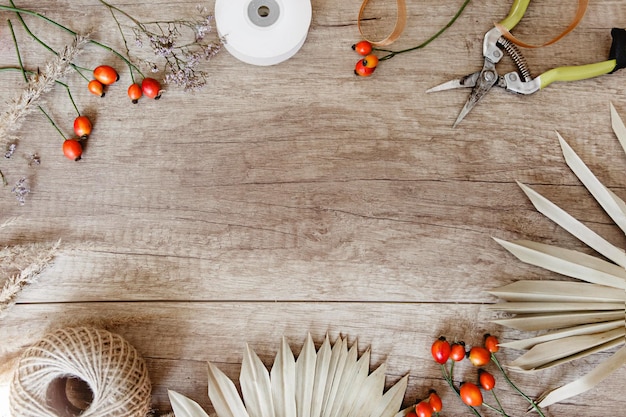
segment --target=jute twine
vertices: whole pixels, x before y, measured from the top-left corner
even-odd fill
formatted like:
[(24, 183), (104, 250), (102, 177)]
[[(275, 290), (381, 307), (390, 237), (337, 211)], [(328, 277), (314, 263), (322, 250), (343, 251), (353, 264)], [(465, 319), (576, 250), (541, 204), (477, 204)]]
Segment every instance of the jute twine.
[[(86, 327), (60, 329), (48, 334), (24, 352), (20, 359), (10, 386), (10, 409), (13, 417), (63, 417), (68, 416), (101, 417), (145, 417), (150, 408), (151, 386), (145, 363), (134, 347), (119, 335), (104, 330)], [(86, 386), (91, 391), (89, 400), (83, 403), (87, 408), (80, 407), (72, 397), (69, 386), (77, 383)]]

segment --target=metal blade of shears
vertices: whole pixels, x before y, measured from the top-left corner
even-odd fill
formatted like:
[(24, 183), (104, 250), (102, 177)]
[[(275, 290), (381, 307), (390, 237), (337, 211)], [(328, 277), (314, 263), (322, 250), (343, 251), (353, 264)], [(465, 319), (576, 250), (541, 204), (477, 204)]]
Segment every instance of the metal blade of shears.
[(499, 77), (496, 71), (494, 63), (486, 59), (485, 58), (483, 69), (479, 74), (475, 82), (475, 84), (469, 97), (454, 123), (453, 128), (457, 126), (464, 118), (476, 105), (490, 91), (492, 87), (498, 83)]
[(473, 88), (476, 84), (477, 79), (480, 75), (480, 72), (476, 72), (458, 79), (452, 80), (433, 87), (425, 91), (427, 93), (443, 91), (460, 88)]

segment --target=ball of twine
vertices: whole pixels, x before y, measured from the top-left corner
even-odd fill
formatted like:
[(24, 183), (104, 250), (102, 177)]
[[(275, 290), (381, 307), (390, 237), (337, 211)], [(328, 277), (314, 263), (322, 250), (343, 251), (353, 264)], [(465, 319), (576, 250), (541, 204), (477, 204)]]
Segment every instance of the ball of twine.
[[(66, 416), (97, 417), (103, 416), (145, 417), (150, 407), (151, 386), (145, 363), (134, 347), (119, 335), (100, 329), (85, 327), (60, 329), (48, 334), (24, 352), (20, 359), (10, 386), (10, 407), (13, 417), (53, 417)], [(73, 398), (70, 386), (77, 384), (89, 389), (88, 399), (82, 402)]]

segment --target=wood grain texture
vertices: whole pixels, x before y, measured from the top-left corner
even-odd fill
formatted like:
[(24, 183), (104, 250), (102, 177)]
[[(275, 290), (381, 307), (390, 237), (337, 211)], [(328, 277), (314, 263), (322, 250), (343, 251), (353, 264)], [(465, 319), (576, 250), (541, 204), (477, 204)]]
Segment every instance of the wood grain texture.
[[(626, 248), (626, 240), (563, 162), (555, 130), (563, 136), (606, 186), (625, 199), (626, 157), (610, 128), (609, 101), (626, 119), (626, 71), (574, 83), (556, 83), (530, 97), (493, 90), (455, 130), (451, 127), (469, 92), (424, 93), (429, 87), (481, 68), (482, 34), (507, 13), (511, 1), (473, 0), (454, 26), (427, 48), (385, 60), (370, 79), (357, 79), (352, 73), (357, 57), (349, 48), (359, 37), (355, 23), (360, 1), (312, 0), (313, 20), (304, 46), (292, 59), (271, 68), (245, 65), (223, 51), (202, 67), (209, 73), (206, 88), (193, 94), (169, 86), (162, 99), (131, 105), (125, 96), (130, 74), (118, 59), (90, 45), (79, 60), (88, 67), (102, 61), (119, 67), (122, 79), (101, 99), (89, 94), (79, 76), (66, 79), (82, 112), (96, 121), (82, 161), (74, 163), (61, 156), (61, 139), (41, 114), (31, 113), (19, 134), (19, 152), (0, 166), (10, 185), (0, 188), (0, 220), (17, 217), (0, 235), (0, 245), (63, 240), (57, 262), (19, 296), (19, 302), (0, 323), (0, 339), (6, 352), (21, 349), (55, 326), (100, 320), (130, 340), (147, 359), (153, 383), (155, 409), (169, 410), (166, 389), (180, 391), (211, 411), (206, 391), (206, 361), (213, 361), (235, 380), (246, 342), (269, 364), (283, 335), (297, 350), (310, 331), (318, 347), (327, 332), (335, 339), (340, 333), (372, 349), (372, 367), (388, 362), (390, 383), (407, 373), (411, 375), (405, 405), (424, 395), (431, 386), (446, 392), (439, 370), (429, 358), (429, 343), (441, 333), (477, 344), (486, 330), (512, 341), (528, 335), (490, 325), (484, 305), (496, 301), (485, 291), (521, 279), (565, 279), (517, 261), (493, 240), (522, 238), (592, 252), (534, 209), (515, 181), (532, 186), (616, 245)], [(605, 60), (611, 44), (610, 28), (626, 26), (626, 4), (620, 0), (592, 1), (580, 27), (554, 46), (524, 52), (535, 76), (555, 66), (582, 64)], [(117, 48), (124, 47), (112, 19), (96, 0), (19, 0), (17, 5), (35, 10)], [(548, 415), (586, 417), (625, 409), (626, 369), (621, 369), (595, 390), (548, 409)], [(408, 48), (422, 42), (446, 23), (463, 1), (424, 1), (408, 3), (409, 25), (392, 49)], [(574, 12), (573, 2), (535, 0), (515, 32), (522, 39), (537, 43), (559, 32)], [(11, 14), (0, 11), (0, 66), (18, 65), (6, 19), (12, 18), (26, 67), (37, 69), (52, 56), (31, 40)], [(528, 393), (535, 396), (587, 372), (609, 354), (599, 354), (563, 367), (529, 376), (515, 375)], [(117, 4), (142, 20), (192, 17), (197, 1), (126, 0)], [(47, 93), (45, 106), (69, 135), (74, 112), (63, 88)], [(373, 1), (365, 29), (374, 35), (386, 31), (394, 17), (393, 0)], [(0, 72), (0, 104), (6, 102), (23, 88), (19, 72)], [(28, 17), (30, 28), (58, 49), (70, 39), (44, 23)], [(32, 189), (24, 206), (18, 206), (10, 187), (22, 176), (28, 177)], [(444, 415), (462, 415), (465, 411), (447, 391)], [(504, 403), (521, 415), (526, 406), (512, 395), (504, 395)], [(41, 166), (29, 167), (25, 156), (33, 151), (41, 155)], [(511, 63), (505, 60), (498, 69), (511, 70)], [(504, 357), (513, 360), (519, 352), (507, 351)], [(149, 50), (136, 51), (149, 59)]]

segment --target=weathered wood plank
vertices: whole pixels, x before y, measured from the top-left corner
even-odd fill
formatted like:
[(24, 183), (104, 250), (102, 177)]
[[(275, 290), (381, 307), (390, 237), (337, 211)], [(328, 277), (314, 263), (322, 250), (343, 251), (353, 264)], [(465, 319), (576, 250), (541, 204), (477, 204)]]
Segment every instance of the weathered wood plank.
[[(234, 301), (217, 303), (83, 303), (16, 306), (3, 321), (0, 337), (12, 352), (37, 339), (48, 329), (63, 325), (99, 324), (119, 333), (128, 339), (148, 361), (149, 371), (155, 384), (155, 408), (169, 409), (165, 389), (173, 389), (193, 398), (208, 409), (206, 361), (212, 361), (233, 379), (237, 380), (246, 342), (254, 349), (267, 366), (271, 366), (282, 337), (286, 337), (296, 356), (309, 330), (318, 347), (327, 332), (333, 341), (340, 335), (348, 337), (351, 343), (357, 342), (361, 352), (369, 347), (372, 353), (371, 362), (372, 370), (385, 361), (387, 365), (388, 385), (409, 372), (411, 382), (405, 401), (407, 406), (433, 387), (442, 393), (446, 406), (446, 415), (456, 415), (466, 412), (441, 378), (439, 367), (430, 357), (430, 346), (434, 338), (443, 334), (454, 340), (465, 340), (469, 345), (480, 343), (486, 330), (499, 335), (503, 341), (519, 339), (522, 333), (500, 328), (487, 322), (492, 315), (480, 305), (404, 303), (267, 303)], [(567, 415), (575, 410), (587, 416), (608, 409), (619, 410), (625, 400), (621, 394), (626, 369), (622, 369), (602, 384), (601, 388), (548, 409), (551, 415)], [(592, 369), (594, 363), (608, 355), (600, 354), (576, 364), (529, 375), (512, 374), (513, 379), (530, 395), (538, 395), (544, 390), (570, 380)], [(503, 388), (502, 401), (518, 416), (526, 406), (501, 383)], [(460, 365), (457, 370), (458, 381), (473, 378), (475, 370)], [(502, 360), (512, 360), (518, 355), (516, 351), (508, 350), (499, 353)]]
[[(0, 159), (9, 186), (0, 186), (0, 222), (13, 216), (18, 219), (0, 232), (0, 245), (62, 240), (63, 246), (55, 264), (19, 296), (18, 304), (0, 324), (1, 346), (25, 345), (46, 328), (73, 321), (92, 321), (112, 316), (119, 319), (114, 329), (129, 338), (146, 356), (155, 382), (154, 406), (167, 410), (166, 388), (176, 388), (208, 407), (204, 361), (214, 360), (235, 379), (246, 341), (269, 363), (283, 334), (297, 347), (310, 330), (318, 344), (325, 333), (348, 335), (373, 348), (373, 367), (387, 359), (392, 379), (411, 372), (407, 404), (425, 393), (429, 385), (445, 388), (426, 352), (432, 338), (443, 332), (468, 339), (479, 336), (488, 326), (481, 304), (496, 301), (484, 292), (517, 279), (564, 279), (519, 262), (490, 238), (527, 239), (592, 252), (533, 209), (515, 182), (527, 183), (618, 246), (626, 248), (626, 240), (565, 165), (554, 130), (558, 130), (606, 186), (625, 199), (625, 155), (610, 129), (609, 102), (626, 118), (626, 71), (575, 83), (556, 83), (530, 97), (494, 91), (455, 129), (450, 128), (469, 92), (424, 93), (433, 85), (481, 69), (482, 34), (507, 13), (512, 1), (473, 0), (454, 26), (427, 48), (384, 61), (371, 79), (357, 79), (352, 72), (357, 58), (349, 46), (360, 38), (355, 24), (360, 1), (313, 0), (313, 21), (302, 51), (283, 64), (267, 68), (244, 65), (224, 51), (202, 67), (209, 73), (205, 90), (191, 94), (169, 86), (160, 102), (143, 100), (134, 107), (125, 96), (130, 74), (120, 60), (90, 45), (79, 60), (88, 67), (105, 62), (117, 66), (122, 77), (102, 100), (90, 94), (79, 76), (66, 79), (82, 112), (96, 121), (81, 163), (68, 162), (60, 152), (61, 139), (41, 115), (33, 112), (18, 132), (19, 148), (13, 159)], [(581, 26), (554, 46), (524, 51), (534, 76), (556, 66), (585, 64), (607, 59), (611, 28), (625, 26), (626, 4), (620, 0), (591, 2)], [(96, 0), (18, 0), (17, 5), (36, 10), (116, 48), (124, 47), (112, 19)], [(392, 49), (408, 48), (428, 38), (450, 19), (462, 0), (408, 2), (409, 25)], [(525, 40), (540, 43), (562, 30), (575, 10), (572, 2), (534, 0), (515, 33)], [(552, 415), (590, 416), (623, 409), (623, 368), (599, 389), (549, 409)], [(12, 18), (26, 67), (35, 70), (52, 57), (27, 36), (13, 15), (0, 11), (0, 66), (18, 64), (5, 19)], [(193, 16), (197, 1), (126, 0), (117, 4), (141, 20)], [(532, 395), (569, 380), (598, 364), (605, 353), (560, 369), (521, 379)], [(46, 95), (45, 107), (68, 135), (75, 112), (63, 89), (56, 88)], [(366, 30), (376, 36), (388, 30), (395, 17), (392, 0), (371, 1)], [(25, 16), (32, 30), (58, 49), (71, 39), (40, 20)], [(0, 73), (0, 108), (22, 88), (19, 71)], [(10, 188), (21, 176), (28, 178), (32, 190), (24, 206), (18, 206)], [(39, 153), (42, 165), (28, 167), (27, 154)], [(143, 59), (151, 58), (151, 51), (130, 47)], [(451, 405), (445, 415), (462, 414), (459, 405)], [(503, 330), (504, 337), (512, 341), (523, 335)], [(511, 71), (511, 61), (504, 59), (498, 70)]]

